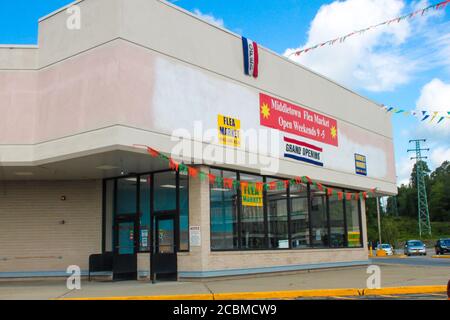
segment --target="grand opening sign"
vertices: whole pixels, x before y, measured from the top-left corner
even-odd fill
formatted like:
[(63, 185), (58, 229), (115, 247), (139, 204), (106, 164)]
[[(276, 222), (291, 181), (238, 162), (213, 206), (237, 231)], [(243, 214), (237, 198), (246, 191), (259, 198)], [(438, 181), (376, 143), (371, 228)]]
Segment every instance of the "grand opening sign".
[(278, 99), (264, 94), (260, 93), (260, 121), (261, 125), (293, 134), (338, 147), (338, 129), (336, 120), (307, 109)]

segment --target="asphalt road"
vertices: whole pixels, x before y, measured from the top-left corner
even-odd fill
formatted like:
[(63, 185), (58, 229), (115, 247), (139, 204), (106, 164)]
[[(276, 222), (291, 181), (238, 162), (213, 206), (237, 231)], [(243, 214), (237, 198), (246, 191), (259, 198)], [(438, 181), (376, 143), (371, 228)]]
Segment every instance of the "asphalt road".
[[(450, 267), (450, 259), (432, 258), (431, 256), (435, 254), (433, 249), (427, 252), (427, 256), (411, 256), (403, 258), (387, 257), (381, 257), (370, 259), (372, 264), (396, 264), (424, 266), (445, 267), (447, 266)], [(450, 268), (449, 270), (449, 277), (450, 275)]]

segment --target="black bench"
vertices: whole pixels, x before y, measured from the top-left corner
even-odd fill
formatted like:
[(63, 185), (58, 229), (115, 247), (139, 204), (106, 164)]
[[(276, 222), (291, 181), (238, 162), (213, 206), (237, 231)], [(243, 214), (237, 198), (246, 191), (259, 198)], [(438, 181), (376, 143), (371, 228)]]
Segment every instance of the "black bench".
[(113, 270), (113, 253), (111, 252), (104, 252), (106, 253), (98, 254), (93, 254), (89, 256), (89, 268), (88, 279), (90, 282), (91, 278), (91, 272), (103, 272), (108, 271), (112, 272)]

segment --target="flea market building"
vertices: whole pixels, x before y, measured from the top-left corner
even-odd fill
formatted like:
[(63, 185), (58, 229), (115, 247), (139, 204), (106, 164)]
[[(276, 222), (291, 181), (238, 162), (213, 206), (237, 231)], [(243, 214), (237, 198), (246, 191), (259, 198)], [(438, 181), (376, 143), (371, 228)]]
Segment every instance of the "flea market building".
[[(391, 195), (396, 193), (392, 129), (389, 116), (375, 103), (263, 47), (258, 48), (258, 74), (246, 74), (242, 38), (164, 1), (152, 0), (83, 0), (75, 3), (81, 10), (81, 28), (74, 30), (67, 27), (68, 14), (65, 7), (39, 20), (38, 46), (0, 45), (0, 278), (66, 276), (67, 266), (76, 265), (87, 275), (90, 255), (111, 255), (114, 278), (150, 279), (153, 274), (170, 274), (180, 279), (192, 279), (361, 265), (368, 264), (365, 198), (357, 196), (348, 198), (347, 193), (360, 194), (376, 188), (377, 194)], [(173, 155), (181, 145), (232, 152), (246, 161), (237, 162), (235, 158), (208, 159), (207, 152)], [(262, 141), (262, 135), (267, 133), (271, 140), (264, 144), (245, 143), (252, 133)], [(206, 141), (196, 135), (199, 126), (216, 140)], [(177, 162), (195, 170), (174, 170), (171, 155)], [(265, 186), (251, 190), (244, 187), (250, 185)], [(166, 156), (149, 155), (149, 149)], [(173, 137), (184, 132), (182, 140)]]

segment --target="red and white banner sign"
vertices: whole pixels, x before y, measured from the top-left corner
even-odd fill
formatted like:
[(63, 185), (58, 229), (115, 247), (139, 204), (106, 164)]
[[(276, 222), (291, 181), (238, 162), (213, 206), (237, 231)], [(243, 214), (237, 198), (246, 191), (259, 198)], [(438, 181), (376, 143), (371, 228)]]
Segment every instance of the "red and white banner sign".
[(307, 138), (334, 146), (338, 146), (338, 128), (336, 120), (307, 109), (267, 95), (260, 93), (260, 124), (264, 126)]

